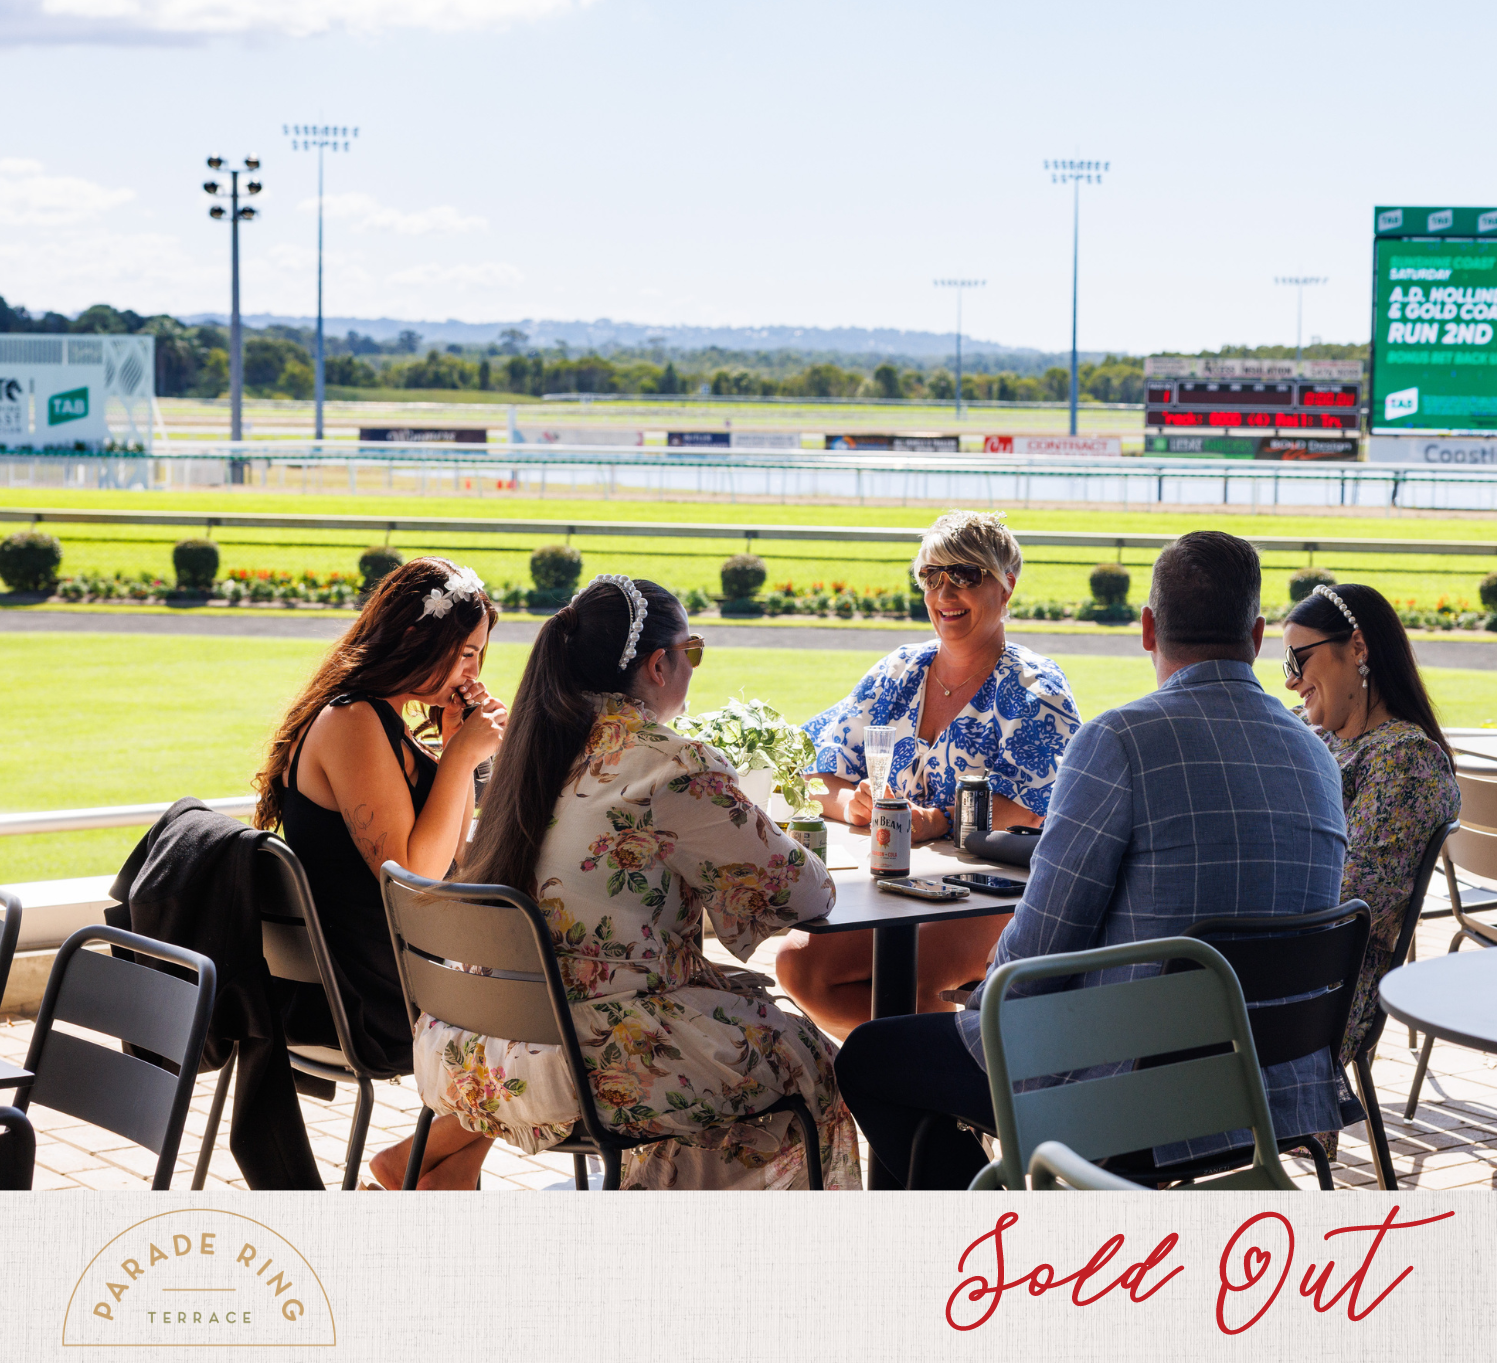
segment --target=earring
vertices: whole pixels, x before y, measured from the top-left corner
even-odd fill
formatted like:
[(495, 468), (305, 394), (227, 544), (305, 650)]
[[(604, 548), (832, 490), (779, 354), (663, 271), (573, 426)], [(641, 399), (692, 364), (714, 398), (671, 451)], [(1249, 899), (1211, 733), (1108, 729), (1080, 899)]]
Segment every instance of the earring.
[(1357, 665), (1357, 671), (1362, 680), (1362, 689), (1368, 689), (1368, 678), (1370, 671), (1368, 664), (1364, 661)]

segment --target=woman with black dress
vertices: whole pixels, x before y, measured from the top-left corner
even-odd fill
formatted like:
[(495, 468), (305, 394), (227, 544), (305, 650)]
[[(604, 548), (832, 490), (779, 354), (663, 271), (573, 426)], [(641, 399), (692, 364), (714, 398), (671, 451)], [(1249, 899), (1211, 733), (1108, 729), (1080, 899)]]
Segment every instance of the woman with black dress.
[[(279, 827), (305, 868), (362, 1057), (373, 1066), (408, 1071), (411, 1061), (411, 1032), (398, 981), (378, 881), (379, 866), (389, 859), (433, 879), (447, 875), (474, 816), (474, 772), (499, 747), (507, 712), (478, 679), (496, 611), (476, 574), (445, 559), (425, 556), (403, 565), (379, 584), (348, 632), (331, 650), (279, 727), (255, 786), (259, 799), (253, 823), (264, 830)], [(301, 990), (282, 1000), (288, 1039), (302, 1044), (337, 1044), (322, 992)], [(440, 760), (420, 742), (418, 734), (441, 734)], [(413, 707), (425, 716), (414, 733), (403, 718)]]

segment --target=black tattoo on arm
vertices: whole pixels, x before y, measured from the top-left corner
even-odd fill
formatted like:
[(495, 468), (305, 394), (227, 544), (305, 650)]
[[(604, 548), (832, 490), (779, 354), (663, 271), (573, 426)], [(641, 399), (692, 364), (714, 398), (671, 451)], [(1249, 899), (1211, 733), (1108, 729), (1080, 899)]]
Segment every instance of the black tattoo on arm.
[(372, 869), (376, 872), (386, 859), (384, 851), (389, 832), (382, 833), (376, 838), (371, 838), (368, 833), (374, 822), (374, 816), (371, 806), (360, 804), (351, 810), (341, 809), (341, 814), (351, 839), (357, 849)]

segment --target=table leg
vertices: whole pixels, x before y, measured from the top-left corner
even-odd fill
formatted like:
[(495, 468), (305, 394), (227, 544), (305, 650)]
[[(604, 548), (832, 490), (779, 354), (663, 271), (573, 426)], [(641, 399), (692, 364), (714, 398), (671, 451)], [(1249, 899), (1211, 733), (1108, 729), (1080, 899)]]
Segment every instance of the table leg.
[[(916, 1011), (918, 984), (918, 924), (895, 924), (873, 928), (872, 987), (872, 1018), (879, 1018), (912, 1014)], [(896, 1190), (905, 1187), (905, 1178), (895, 1176), (870, 1152), (867, 1186), (869, 1190)]]

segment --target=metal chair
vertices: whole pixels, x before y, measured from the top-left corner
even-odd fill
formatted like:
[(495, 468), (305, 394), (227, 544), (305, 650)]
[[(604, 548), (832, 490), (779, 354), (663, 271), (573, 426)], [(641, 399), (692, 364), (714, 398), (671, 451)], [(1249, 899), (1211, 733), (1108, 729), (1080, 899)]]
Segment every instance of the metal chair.
[[(1088, 1163), (1166, 1144), (1243, 1128), (1254, 1131), (1253, 1165), (1188, 1187), (1292, 1191), (1297, 1187), (1281, 1165), (1243, 993), (1231, 966), (1217, 949), (1195, 938), (1175, 937), (1009, 962), (994, 972), (984, 993), (980, 1022), (1002, 1155), (974, 1178), (971, 1190), (1023, 1189), (1029, 1161), (1041, 1143), (1059, 1141)], [(1204, 968), (1014, 999), (1008, 993), (1015, 985), (1140, 964), (1164, 965), (1183, 958)], [(1166, 1064), (1016, 1093), (1014, 1083), (1154, 1056), (1169, 1056)], [(1199, 1048), (1230, 1046), (1230, 1050), (1202, 1055)]]
[[(356, 1189), (374, 1101), (373, 1081), (398, 1078), (411, 1071), (371, 1067), (361, 1060), (305, 872), (294, 851), (278, 837), (270, 837), (260, 846), (257, 873), (267, 878), (261, 899), (262, 948), (272, 978), (319, 986), (325, 991), (338, 1047), (289, 1044), (288, 1052), (292, 1068), (331, 1082), (357, 1085), (358, 1095), (346, 1152), (342, 1190)], [(237, 1055), (237, 1046), (222, 1068), (210, 1110), (192, 1186), (197, 1191), (204, 1186)]]
[[(1456, 777), (1461, 796), (1461, 818), (1443, 847), (1443, 862), (1452, 913), (1459, 927), (1450, 942), (1449, 952), (1457, 951), (1468, 940), (1483, 948), (1497, 946), (1497, 925), (1476, 917), (1469, 899), (1476, 898), (1482, 907), (1489, 907), (1492, 897), (1486, 892), (1464, 897), (1456, 876), (1457, 868), (1482, 879), (1497, 880), (1497, 779), (1472, 774), (1457, 768)], [(1425, 1036), (1404, 1113), (1405, 1121), (1413, 1118), (1431, 1054), (1433, 1036)]]
[(22, 920), (22, 907), (19, 899), (12, 895), (0, 892), (0, 943), (0, 998), (3, 998), (19, 937)]
[[(170, 1185), (215, 997), (216, 981), (214, 963), (199, 953), (118, 929), (98, 925), (74, 932), (58, 951), (37, 1017), (25, 1067), (35, 1077), (17, 1090), (15, 1108), (25, 1115), (32, 1101), (111, 1131), (153, 1151), (158, 1156), (152, 1189), (165, 1190)], [(102, 1033), (154, 1053), (177, 1067), (177, 1073), (55, 1028), (57, 1022)], [(142, 956), (195, 972), (196, 982), (137, 963)], [(103, 942), (133, 953), (137, 961), (81, 949), (91, 942)]]
[[(1367, 1116), (1374, 1167), (1380, 1190), (1394, 1190), (1398, 1188), (1371, 1067), (1388, 1016), (1380, 1008), (1375, 1008), (1373, 1019), (1353, 1058), (1352, 1071), (1360, 1099)], [(1389, 971), (1402, 966), (1412, 955), (1416, 929), (1421, 918), (1438, 914), (1425, 914), (1424, 905), (1429, 885), (1447, 839), (1461, 827), (1457, 820), (1439, 826), (1428, 840), (1417, 869), (1403, 921), (1388, 966)], [(1412, 1047), (1414, 1035), (1411, 1029), (1410, 1040)]]
[[(594, 1153), (603, 1161), (605, 1190), (620, 1188), (622, 1152), (669, 1137), (633, 1138), (614, 1131), (600, 1119), (544, 914), (530, 897), (505, 886), (449, 883), (429, 880), (388, 861), (382, 866), (381, 883), (401, 983), (413, 1030), (423, 1012), (468, 1032), (519, 1042), (559, 1047), (569, 1069), (580, 1115), (567, 1138), (552, 1148), (572, 1154), (576, 1189), (588, 1190), (587, 1156)], [(823, 1187), (818, 1130), (807, 1106), (798, 1095), (784, 1097), (755, 1115), (789, 1112), (800, 1127), (806, 1151), (809, 1186), (816, 1191)], [(433, 1110), (422, 1105), (403, 1185), (412, 1190), (418, 1181)], [(455, 960), (489, 972), (475, 973), (446, 964)]]
[(0, 1191), (22, 1191), (31, 1189), (33, 1179), (35, 1152), (35, 1134), (27, 1115), (15, 1107), (0, 1107), (0, 1154)]
[(1045, 1141), (1035, 1148), (1028, 1166), (1032, 1191), (1049, 1191), (1064, 1188), (1079, 1191), (1110, 1191), (1139, 1192), (1139, 1185), (1083, 1159), (1061, 1141)]

